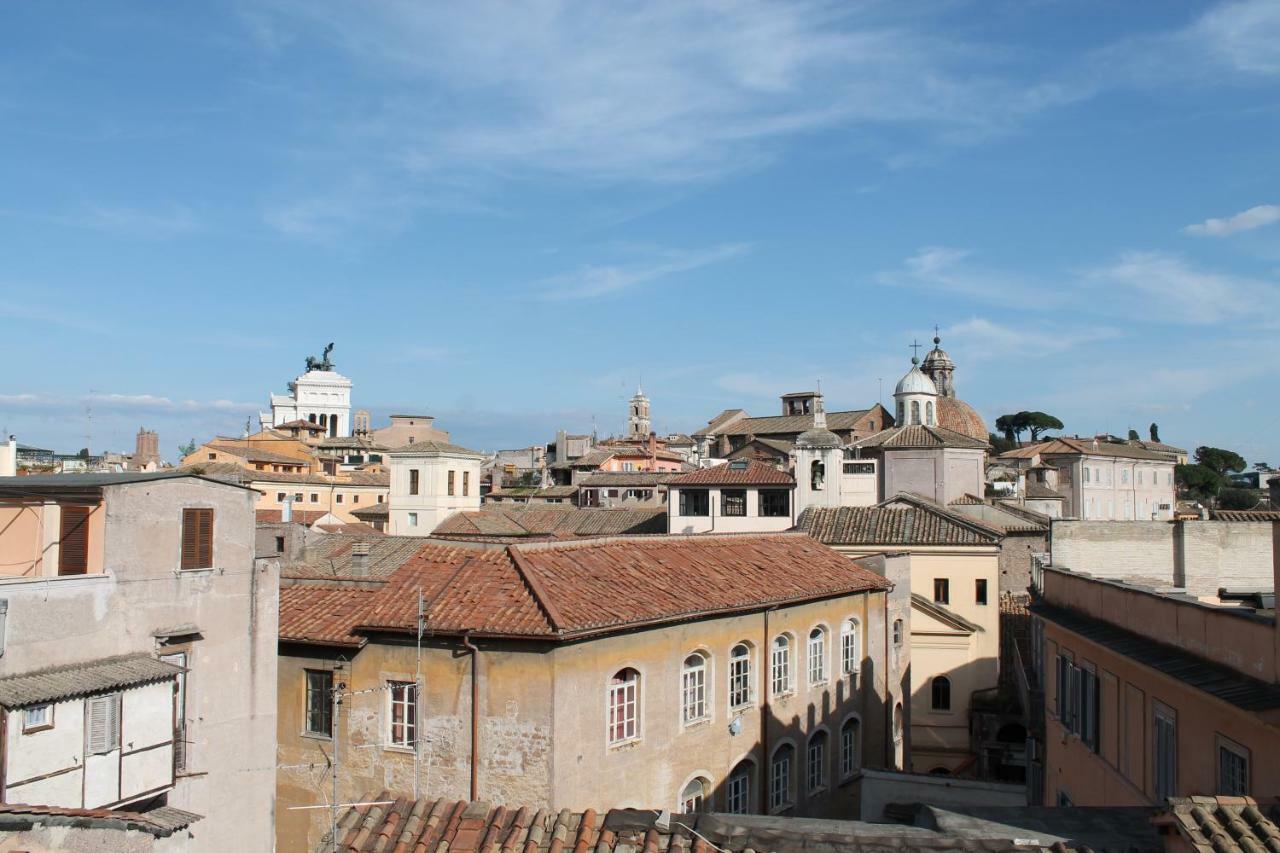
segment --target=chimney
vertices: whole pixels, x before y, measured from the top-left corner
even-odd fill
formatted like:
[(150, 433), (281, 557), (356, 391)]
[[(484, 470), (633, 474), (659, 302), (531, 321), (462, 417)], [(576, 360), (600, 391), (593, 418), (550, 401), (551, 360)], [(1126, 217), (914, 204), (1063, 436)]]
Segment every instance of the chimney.
[(363, 577), (368, 575), (370, 547), (370, 543), (363, 541), (353, 542), (351, 549), (350, 575), (357, 576)]
[(648, 448), (650, 459), (650, 470), (657, 470), (656, 457), (657, 447), (656, 432), (650, 431), (648, 438)]

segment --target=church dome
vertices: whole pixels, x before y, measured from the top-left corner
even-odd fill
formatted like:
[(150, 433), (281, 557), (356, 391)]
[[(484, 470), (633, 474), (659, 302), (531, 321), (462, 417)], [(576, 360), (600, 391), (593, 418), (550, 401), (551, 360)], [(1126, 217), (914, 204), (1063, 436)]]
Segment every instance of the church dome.
[(906, 394), (914, 394), (937, 395), (937, 389), (933, 380), (923, 373), (913, 358), (913, 365), (909, 372), (899, 381), (894, 392), (896, 396)]
[(796, 441), (796, 448), (807, 448), (820, 449), (841, 448), (843, 444), (842, 440), (834, 433), (824, 428), (815, 427), (800, 434)]
[(987, 441), (989, 437), (987, 425), (975, 409), (963, 401), (952, 397), (940, 397), (937, 402), (937, 421), (939, 426), (978, 440)]
[(955, 369), (955, 364), (947, 352), (940, 348), (940, 338), (935, 336), (933, 340), (935, 346), (926, 356), (923, 362), (923, 369), (926, 373), (930, 373), (934, 370), (939, 369)]

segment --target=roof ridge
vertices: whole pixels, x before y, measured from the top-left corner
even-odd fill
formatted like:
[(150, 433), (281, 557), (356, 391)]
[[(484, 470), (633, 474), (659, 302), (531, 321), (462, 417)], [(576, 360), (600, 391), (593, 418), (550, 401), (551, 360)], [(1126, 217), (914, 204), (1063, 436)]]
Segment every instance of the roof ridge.
[(506, 550), (518, 573), (542, 611), (545, 615), (549, 624), (553, 631), (560, 633), (564, 630), (565, 621), (551, 599), (532, 565), (527, 562), (520, 553), (517, 545), (512, 544), (507, 546)]

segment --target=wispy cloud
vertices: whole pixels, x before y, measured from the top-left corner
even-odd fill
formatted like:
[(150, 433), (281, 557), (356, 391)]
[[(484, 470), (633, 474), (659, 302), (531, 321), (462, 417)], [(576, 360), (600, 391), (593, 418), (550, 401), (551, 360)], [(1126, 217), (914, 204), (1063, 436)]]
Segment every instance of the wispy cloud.
[(748, 244), (725, 244), (697, 250), (666, 250), (643, 262), (630, 265), (617, 265), (585, 266), (576, 271), (543, 279), (535, 284), (535, 291), (539, 298), (554, 300), (592, 299), (627, 291), (646, 283), (691, 271), (738, 257), (749, 250)]
[(922, 247), (903, 261), (900, 267), (879, 272), (874, 277), (877, 282), (886, 286), (911, 287), (956, 297), (978, 300), (1007, 307), (1046, 307), (1062, 304), (1064, 293), (1040, 283), (1034, 276), (974, 263), (972, 250), (943, 246)]
[(1043, 358), (1120, 337), (1121, 333), (1117, 328), (1088, 324), (1078, 328), (1056, 323), (1029, 322), (1017, 325), (1002, 324), (987, 318), (975, 317), (942, 330), (948, 349), (964, 352), (966, 360), (981, 361), (990, 359)]
[(1227, 218), (1210, 218), (1201, 223), (1192, 224), (1183, 229), (1185, 233), (1196, 236), (1209, 236), (1220, 237), (1254, 229), (1280, 221), (1280, 205), (1258, 205)]
[(0, 209), (0, 216), (12, 219), (155, 238), (164, 238), (192, 232), (200, 226), (192, 210), (182, 205), (159, 206), (153, 209), (122, 205), (109, 205), (90, 203), (68, 212), (48, 212), (12, 209)]
[(39, 392), (24, 392), (0, 395), (0, 406), (19, 408), (36, 408), (48, 411), (82, 411), (86, 405), (105, 411), (131, 411), (143, 413), (255, 412), (260, 408), (257, 404), (238, 402), (224, 399), (204, 400), (187, 399), (175, 400), (164, 395), (99, 392), (82, 395), (64, 395)]

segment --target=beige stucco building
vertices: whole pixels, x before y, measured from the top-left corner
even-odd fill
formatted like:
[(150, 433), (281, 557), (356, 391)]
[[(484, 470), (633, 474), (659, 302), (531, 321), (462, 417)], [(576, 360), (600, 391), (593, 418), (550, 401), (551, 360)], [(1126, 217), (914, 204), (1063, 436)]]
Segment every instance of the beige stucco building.
[(271, 850), (274, 814), (274, 780), (275, 718), (277, 567), (254, 560), (254, 492), (241, 487), (177, 471), (158, 473), (29, 476), (0, 479), (0, 743), (0, 799), (74, 808), (128, 807), (136, 811), (166, 805), (197, 815), (186, 850)]
[[(906, 590), (892, 591), (884, 576), (904, 568), (882, 558), (852, 563), (801, 534), (620, 538), (497, 546), (388, 537), (356, 547), (369, 553), (342, 561), (335, 550), (292, 569), (282, 595), (280, 680), (280, 849), (308, 849), (327, 830), (329, 811), (288, 811), (286, 806), (321, 804), (333, 781), (324, 756), (337, 752), (339, 800), (382, 789), (551, 809), (622, 807), (835, 816), (854, 813), (851, 788), (842, 784), (863, 766), (884, 767), (903, 761), (908, 747), (901, 699), (910, 651), (895, 643), (885, 619), (901, 620)], [(416, 628), (420, 592), (424, 615), (420, 653)]]
[(452, 444), (433, 441), (418, 441), (390, 451), (386, 458), (390, 475), (388, 505), (388, 534), (409, 536), (428, 536), (443, 521), (455, 512), (477, 510), (481, 505), (480, 474), (485, 457), (483, 453)]
[(850, 558), (858, 559), (877, 552), (909, 554), (911, 605), (908, 625), (911, 654), (911, 769), (920, 772), (958, 773), (971, 768), (970, 713), (974, 694), (997, 687), (1000, 655), (999, 568), (1000, 534), (951, 510), (914, 496), (901, 495), (876, 507), (809, 508), (799, 517), (798, 528)]

